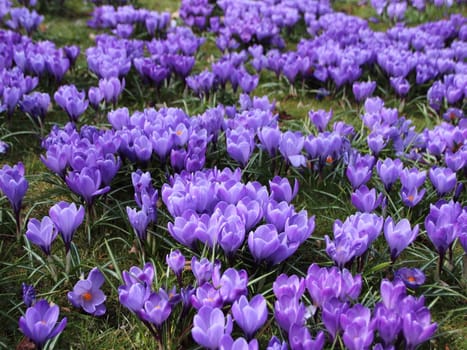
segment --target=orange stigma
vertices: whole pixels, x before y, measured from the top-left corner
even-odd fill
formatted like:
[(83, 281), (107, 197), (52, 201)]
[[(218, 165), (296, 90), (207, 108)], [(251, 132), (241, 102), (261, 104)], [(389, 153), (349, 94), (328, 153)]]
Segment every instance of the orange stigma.
[(333, 161), (333, 160), (332, 156), (327, 156), (326, 161), (327, 164), (331, 164)]
[(407, 279), (410, 283), (414, 283), (416, 280), (413, 276), (409, 276)]
[(409, 195), (408, 198), (409, 201), (412, 202), (414, 201), (414, 196), (413, 195)]
[(82, 294), (82, 298), (86, 301), (90, 301), (92, 298), (92, 294), (88, 292), (86, 292)]
[(181, 130), (177, 130), (176, 133), (179, 137), (180, 136), (183, 134), (183, 131)]

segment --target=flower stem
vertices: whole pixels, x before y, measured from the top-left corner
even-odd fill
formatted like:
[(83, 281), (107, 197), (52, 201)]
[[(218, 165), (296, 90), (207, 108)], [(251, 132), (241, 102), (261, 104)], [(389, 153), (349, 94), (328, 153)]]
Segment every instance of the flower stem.
[(65, 271), (68, 279), (69, 271), (70, 273), (71, 259), (71, 250), (68, 249), (66, 253), (65, 264)]
[(463, 264), (462, 277), (465, 283), (467, 284), (467, 254), (464, 254), (463, 257)]
[(51, 255), (49, 255), (48, 254), (47, 259), (49, 265), (49, 269), (52, 277), (55, 283), (56, 281), (57, 283), (57, 276), (54, 261), (53, 263), (53, 259)]
[(19, 209), (17, 213), (15, 213), (16, 229), (16, 235), (17, 241), (20, 241), (21, 237), (21, 219), (20, 212)]

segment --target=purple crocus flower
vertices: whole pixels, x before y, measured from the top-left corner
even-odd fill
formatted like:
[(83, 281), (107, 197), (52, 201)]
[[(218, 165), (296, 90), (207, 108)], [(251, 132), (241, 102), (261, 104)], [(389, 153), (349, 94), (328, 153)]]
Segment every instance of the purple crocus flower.
[(259, 76), (257, 75), (251, 75), (246, 72), (246, 70), (240, 70), (239, 73), (239, 84), (242, 89), (244, 93), (249, 94), (257, 87), (259, 80)]
[(177, 249), (166, 256), (166, 261), (168, 266), (170, 267), (177, 277), (180, 277), (184, 268), (185, 264), (185, 258), (181, 252)]
[(22, 291), (23, 301), (27, 308), (31, 307), (35, 302), (36, 300), (36, 293), (35, 289), (33, 285), (29, 285), (23, 282), (22, 285)]
[(280, 176), (275, 176), (269, 183), (270, 190), (271, 196), (270, 194), (271, 199), (276, 200), (274, 201), (280, 202), (284, 201), (290, 203), (295, 196), (297, 195), (298, 191), (298, 182), (295, 178), (293, 190), (288, 179), (279, 177)]
[(315, 111), (312, 110), (308, 112), (308, 115), (313, 124), (315, 125), (319, 132), (324, 132), (326, 128), (326, 127), (332, 118), (333, 116), (333, 111), (331, 110), (328, 112), (324, 110), (321, 110)]
[(344, 343), (348, 349), (353, 350), (364, 349), (369, 347), (373, 340), (373, 324), (371, 321), (371, 310), (359, 304), (357, 304), (340, 315), (340, 321), (343, 331), (344, 329), (343, 338)]
[(293, 205), (291, 205), (284, 201), (279, 203), (271, 201), (267, 204), (265, 216), (267, 224), (273, 224), (276, 228), (278, 233), (284, 231), (286, 221), (293, 215), (294, 211)]
[(377, 172), (387, 191), (389, 191), (391, 187), (399, 178), (403, 168), (403, 163), (398, 159), (394, 160), (390, 158), (386, 158), (384, 161), (378, 160), (376, 167)]
[(373, 317), (374, 327), (375, 331), (378, 331), (379, 335), (382, 339), (384, 343), (388, 346), (396, 340), (402, 329), (402, 321), (399, 315), (397, 310), (392, 309), (388, 309), (382, 302), (376, 304), (374, 312), (374, 319)]
[(336, 335), (341, 331), (340, 318), (342, 314), (346, 312), (350, 305), (346, 302), (344, 302), (334, 297), (328, 299), (321, 305), (322, 309), (322, 319), (327, 331), (328, 331), (333, 339), (335, 339)]
[(83, 205), (78, 208), (75, 203), (69, 203), (62, 201), (51, 207), (49, 211), (49, 215), (62, 238), (64, 242), (66, 251), (67, 252), (69, 251), (71, 242), (74, 234), (78, 227), (83, 221), (85, 213)]
[(163, 323), (167, 320), (171, 313), (172, 309), (170, 301), (168, 296), (164, 289), (160, 289), (159, 292), (155, 292), (151, 293), (150, 297), (146, 300), (144, 304), (144, 308), (141, 312), (140, 315), (142, 319), (149, 322), (154, 324), (158, 327), (161, 327)]
[[(100, 103), (104, 100), (104, 96), (100, 88), (98, 87), (90, 87), (88, 91), (88, 96), (89, 102), (92, 108), (97, 111), (99, 109)], [(109, 113), (109, 119), (112, 114)], [(118, 110), (114, 111), (112, 112), (114, 113), (118, 111)]]
[(9, 149), (9, 147), (8, 143), (4, 142), (5, 141), (0, 140), (0, 155), (3, 155), (7, 153)]
[(11, 19), (6, 21), (6, 23), (11, 29), (16, 30), (20, 29), (21, 27), (25, 29), (29, 37), (38, 27), (43, 20), (44, 16), (39, 15), (35, 10), (30, 10), (25, 7), (15, 7), (10, 10)]
[(367, 81), (369, 82), (354, 82), (352, 86), (352, 90), (356, 100), (357, 101), (359, 102), (364, 100), (372, 95), (376, 87), (376, 82), (372, 81)]
[(362, 248), (363, 244), (360, 240), (355, 240), (355, 238), (349, 234), (343, 234), (338, 236), (332, 241), (328, 235), (325, 236), (326, 248), (326, 252), (333, 260), (339, 267), (343, 267), (347, 263), (351, 261), (355, 258), (357, 250)]
[(248, 239), (248, 246), (251, 253), (256, 261), (260, 261), (265, 260), (272, 264), (278, 264), (293, 254), (298, 247), (298, 243), (290, 246), (287, 241), (287, 235), (284, 233), (278, 234), (276, 226), (270, 224), (269, 224), (259, 226), (255, 231), (250, 232)]
[(79, 55), (81, 51), (80, 47), (76, 45), (71, 45), (69, 46), (65, 46), (63, 49), (65, 54), (69, 61), (71, 66), (72, 66), (75, 64), (76, 60)]
[(49, 94), (45, 93), (35, 92), (31, 93), (23, 96), (23, 97), (19, 104), (22, 111), (30, 115), (37, 122), (41, 125), (43, 124), (46, 115), (50, 104), (50, 98)]
[(143, 282), (134, 282), (134, 283), (121, 286), (118, 288), (119, 298), (120, 303), (127, 308), (138, 315), (139, 318), (145, 303), (149, 298), (151, 293), (150, 285)]
[(362, 279), (361, 275), (352, 276), (351, 272), (345, 268), (341, 270), (336, 267), (327, 268), (325, 267), (320, 267), (316, 264), (312, 264), (308, 269), (306, 279), (306, 286), (315, 306), (322, 307), (325, 302), (334, 298), (338, 299), (342, 303), (349, 301), (356, 300), (360, 294), (362, 285)]
[(77, 171), (71, 172), (66, 176), (65, 180), (70, 189), (77, 194), (81, 195), (85, 202), (87, 206), (91, 206), (96, 196), (106, 193), (110, 190), (110, 187), (108, 186), (101, 188), (102, 182), (102, 176), (100, 171), (96, 168), (87, 167), (87, 166), (82, 168), (79, 172)]
[(371, 177), (372, 173), (371, 172), (374, 164), (375, 158), (370, 155), (361, 156), (363, 155), (357, 153), (351, 160), (348, 165), (346, 171), (346, 175), (348, 179), (351, 184), (353, 189), (355, 189), (368, 182)]
[(241, 164), (242, 168), (246, 166), (254, 149), (254, 142), (253, 138), (254, 136), (251, 131), (242, 127), (234, 129), (228, 129), (226, 133), (227, 151), (230, 156), (235, 160)]
[(362, 185), (355, 191), (351, 195), (351, 202), (359, 211), (364, 212), (371, 212), (378, 208), (382, 204), (383, 200), (383, 196), (380, 192), (378, 196), (374, 188), (370, 190), (366, 185)]
[(154, 266), (150, 261), (144, 265), (143, 269), (137, 266), (132, 266), (129, 271), (123, 271), (122, 276), (124, 283), (128, 286), (133, 284), (140, 283), (144, 284), (147, 286), (151, 286), (155, 275), (155, 271)]
[(197, 281), (197, 285), (200, 286), (211, 279), (214, 266), (207, 258), (203, 258), (199, 260), (195, 257), (193, 257), (191, 261), (191, 270), (193, 273)]
[(245, 197), (239, 201), (236, 206), (239, 216), (242, 217), (244, 224), (244, 230), (248, 232), (254, 228), (259, 222), (263, 217), (263, 211), (262, 204), (257, 200), (252, 199), (249, 197)]
[(412, 169), (404, 168), (401, 173), (400, 176), (400, 180), (403, 188), (405, 188), (409, 191), (414, 188), (418, 188), (424, 184), (426, 177), (426, 171), (421, 171), (416, 168), (410, 168)]
[(281, 135), (281, 139), (279, 145), (279, 150), (283, 157), (294, 167), (305, 166), (306, 162), (306, 158), (301, 154), (304, 144), (304, 138), (300, 132), (287, 131)]
[(51, 73), (57, 82), (61, 82), (62, 79), (66, 72), (69, 68), (70, 67), (70, 63), (69, 59), (60, 55), (53, 55), (48, 58), (46, 62), (47, 71)]
[(380, 293), (382, 301), (385, 307), (389, 310), (398, 310), (399, 306), (402, 302), (402, 301), (406, 296), (406, 288), (403, 282), (399, 280), (390, 281), (386, 279), (382, 279), (380, 287)]
[(430, 168), (429, 173), (429, 177), (438, 194), (440, 197), (452, 191), (456, 185), (457, 181), (455, 172), (448, 168), (442, 168), (439, 167), (435, 168)]
[(293, 296), (284, 295), (275, 301), (274, 316), (275, 320), (280, 327), (287, 332), (288, 332), (291, 326), (294, 325), (302, 326), (304, 325), (306, 309), (305, 306), (297, 297)]
[(367, 137), (367, 144), (373, 155), (377, 156), (386, 145), (387, 143), (387, 138), (383, 135), (380, 134), (376, 132), (371, 132)]
[(342, 268), (346, 263), (351, 261), (356, 257), (363, 255), (381, 232), (383, 224), (383, 219), (375, 214), (367, 213), (358, 213), (347, 218), (343, 224), (340, 220), (336, 220), (333, 227), (335, 240), (333, 242), (326, 234), (325, 238), (327, 246), (326, 251), (331, 258)]
[(257, 350), (259, 349), (258, 340), (256, 339), (252, 339), (249, 343), (243, 338), (238, 338), (234, 340), (232, 338), (229, 334), (225, 334), (222, 338), (220, 344), (219, 350)]
[(270, 157), (274, 157), (277, 152), (281, 138), (281, 131), (276, 127), (263, 126), (257, 133), (261, 144), (261, 147), (265, 149), (268, 153)]
[(72, 291), (68, 293), (68, 300), (72, 303), (74, 307), (83, 308), (84, 311), (95, 316), (100, 316), (106, 313), (106, 308), (104, 304), (106, 297), (100, 288), (101, 288), (105, 280), (103, 275), (98, 268), (93, 268), (89, 273), (88, 277), (77, 282)]
[(298, 298), (301, 298), (304, 292), (305, 288), (305, 280), (294, 275), (290, 276), (290, 277), (285, 274), (281, 274), (281, 275), (277, 277), (273, 284), (273, 291), (276, 298), (279, 299), (285, 295)]
[(34, 218), (30, 219), (27, 226), (26, 236), (30, 242), (39, 246), (43, 251), (46, 255), (50, 255), (51, 251), (51, 246), (56, 237), (58, 233), (56, 229), (52, 220), (48, 216), (44, 216), (42, 220), (40, 221)]
[(222, 311), (218, 308), (214, 308), (207, 306), (203, 306), (194, 317), (193, 321), (192, 336), (196, 343), (204, 347), (212, 350), (216, 349), (220, 346), (222, 337), (226, 334), (231, 334), (232, 328), (232, 322), (229, 314), (226, 319)]
[(319, 350), (323, 349), (325, 342), (325, 337), (324, 332), (320, 331), (317, 335), (315, 339), (313, 339), (310, 333), (308, 328), (306, 326), (292, 325), (289, 331), (289, 343), (292, 349), (297, 350), (306, 350), (308, 349)]
[(51, 305), (46, 299), (41, 299), (32, 306), (27, 309), (25, 315), (20, 317), (19, 322), (19, 327), (23, 334), (33, 342), (39, 350), (41, 350), (47, 341), (55, 337), (60, 333), (61, 333), (66, 326), (67, 322), (67, 317), (63, 318), (57, 325), (59, 314), (59, 305)]
[(420, 269), (414, 268), (408, 268), (404, 267), (402, 268), (401, 268), (395, 272), (395, 278), (402, 280), (406, 286), (406, 287), (413, 288), (417, 288), (425, 283), (425, 275)]
[(410, 83), (403, 77), (390, 77), (390, 84), (395, 91), (398, 96), (403, 97), (407, 95), (410, 89)]
[(176, 216), (174, 223), (168, 223), (168, 229), (171, 235), (178, 241), (184, 245), (190, 247), (194, 247), (195, 242), (198, 238), (197, 232), (200, 228), (204, 233), (207, 229), (204, 223), (193, 210), (184, 210), (182, 216)]
[(391, 260), (394, 262), (396, 259), (406, 247), (414, 241), (419, 231), (419, 227), (417, 224), (412, 230), (409, 220), (405, 219), (400, 220), (396, 225), (392, 218), (388, 217), (385, 221), (384, 226), (384, 235), (388, 244), (390, 248)]
[(0, 171), (0, 189), (9, 200), (13, 209), (14, 214), (16, 218), (19, 218), (19, 215), (21, 208), (22, 201), (25, 195), (28, 188), (28, 181), (25, 179), (24, 174), (25, 172), (23, 163), (20, 162), (12, 167), (8, 165), (4, 165)]
[(288, 348), (287, 342), (283, 341), (282, 343), (276, 336), (272, 336), (272, 337), (268, 343), (266, 350), (287, 350)]
[(238, 300), (233, 303), (231, 310), (235, 321), (241, 328), (248, 339), (251, 339), (258, 329), (259, 329), (265, 324), (268, 315), (266, 301), (264, 297), (260, 294), (253, 297), (249, 302), (243, 294)]
[(190, 303), (194, 308), (199, 309), (204, 306), (217, 307), (221, 307), (224, 305), (223, 300), (218, 289), (216, 289), (211, 283), (207, 282), (198, 287), (190, 297)]
[(146, 240), (147, 234), (147, 228), (150, 223), (150, 219), (147, 212), (144, 208), (140, 210), (128, 207), (126, 208), (128, 219), (136, 234), (138, 238), (142, 241)]
[(85, 98), (85, 91), (79, 92), (75, 85), (63, 85), (55, 92), (54, 97), (55, 101), (60, 107), (66, 111), (71, 122), (77, 122), (78, 118), (84, 113), (88, 106), (88, 102)]
[(411, 350), (415, 349), (418, 345), (426, 341), (432, 337), (435, 332), (437, 328), (437, 323), (431, 323), (431, 315), (429, 310), (424, 306), (421, 310), (413, 311), (408, 312), (403, 314), (402, 319), (402, 328), (403, 332), (407, 345), (407, 349)]
[(427, 190), (423, 189), (420, 191), (415, 186), (411, 189), (410, 189), (403, 187), (400, 193), (402, 201), (407, 207), (413, 207), (417, 205), (423, 198), (424, 195), (426, 191)]
[(458, 223), (458, 218), (462, 211), (462, 208), (460, 204), (451, 200), (450, 202), (446, 203), (440, 202), (434, 205), (430, 204), (430, 211), (425, 220), (425, 228), (428, 235), (439, 254), (441, 258), (443, 258), (447, 250), (460, 233), (459, 231), (460, 227)]
[(102, 94), (104, 99), (106, 103), (111, 103), (116, 105), (119, 97), (123, 91), (125, 87), (125, 79), (120, 80), (116, 77), (111, 77), (109, 78), (104, 78), (99, 80), (99, 89)]
[(221, 277), (220, 272), (220, 265), (215, 265), (212, 277), (213, 286), (218, 289), (222, 298), (225, 303), (231, 303), (239, 299), (243, 295), (247, 295), (248, 276), (246, 270), (237, 270), (233, 268), (229, 268), (225, 270)]

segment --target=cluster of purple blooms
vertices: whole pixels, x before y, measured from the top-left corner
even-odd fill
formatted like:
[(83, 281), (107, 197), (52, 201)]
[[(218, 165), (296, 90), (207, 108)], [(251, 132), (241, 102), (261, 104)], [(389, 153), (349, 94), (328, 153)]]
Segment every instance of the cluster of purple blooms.
[(427, 5), (433, 5), (439, 8), (443, 7), (446, 8), (450, 8), (456, 0), (409, 0), (411, 1), (403, 0), (370, 0), (369, 2), (379, 16), (381, 16), (385, 13), (391, 19), (397, 21), (404, 21), (404, 16), (407, 10), (412, 7), (417, 11), (424, 11)]
[(144, 8), (136, 9), (131, 5), (114, 7), (109, 5), (95, 7), (92, 14), (92, 19), (87, 22), (89, 26), (96, 29), (101, 29), (108, 28), (113, 30), (113, 33), (122, 38), (126, 38), (130, 37), (136, 28), (144, 25), (147, 31), (150, 36), (156, 36), (165, 33), (170, 24), (170, 12), (164, 12), (160, 13), (156, 11), (150, 11)]
[[(164, 38), (156, 38), (149, 41), (134, 39), (120, 38), (106, 34), (101, 34), (96, 37), (96, 45), (87, 49), (86, 53), (89, 69), (99, 77), (99, 87), (100, 93), (93, 87), (89, 93), (92, 106), (97, 107), (103, 98), (107, 102), (111, 102), (115, 104), (124, 87), (123, 77), (127, 75), (131, 68), (133, 66), (144, 81), (159, 88), (165, 82), (169, 82), (172, 75), (183, 79), (189, 75), (195, 63), (194, 55), (205, 40), (194, 35), (190, 28), (182, 27), (173, 27), (168, 30)], [(145, 51), (149, 52), (149, 56), (145, 56)]]
[(169, 232), (176, 240), (187, 247), (194, 248), (199, 244), (215, 249), (218, 245), (230, 259), (235, 256), (236, 251), (241, 248), (246, 240), (252, 256), (258, 262), (266, 261), (270, 265), (278, 264), (293, 254), (303, 242), (309, 238), (314, 228), (314, 217), (309, 218), (305, 210), (297, 212), (290, 203), (298, 191), (297, 184), (292, 188), (288, 180), (277, 177), (271, 181), (269, 190), (257, 182), (242, 183), (239, 168), (235, 171), (211, 169), (192, 173), (183, 172), (171, 179), (169, 184), (164, 184), (161, 191), (163, 200), (169, 212), (174, 218), (174, 222), (168, 225)]
[(48, 137), (44, 139), (42, 144), (46, 152), (45, 156), (41, 156), (42, 161), (48, 169), (62, 178), (73, 192), (81, 197), (88, 208), (93, 204), (95, 197), (110, 191), (110, 183), (119, 170), (121, 162), (117, 152), (121, 144), (121, 140), (115, 137), (112, 131), (100, 130), (91, 126), (84, 126), (78, 131), (73, 124), (69, 123), (62, 129), (54, 127)]
[(50, 208), (49, 212), (49, 216), (45, 216), (40, 220), (33, 218), (28, 221), (27, 229), (25, 235), (30, 242), (40, 247), (47, 256), (51, 256), (51, 246), (58, 234), (60, 234), (64, 243), (66, 253), (68, 253), (70, 249), (72, 240), (75, 233), (83, 221), (85, 213), (84, 207), (81, 206), (77, 207), (75, 203), (69, 203), (64, 201), (60, 201)]
[[(289, 334), (289, 344), (292, 349), (322, 349), (325, 342), (324, 332), (319, 332), (313, 340), (306, 325), (308, 318), (320, 316), (332, 342), (339, 333), (347, 349), (360, 349), (369, 348), (373, 343), (376, 349), (388, 349), (401, 344), (403, 338), (407, 349), (413, 349), (430, 338), (433, 334), (437, 327), (436, 323), (431, 323), (430, 311), (424, 306), (424, 297), (416, 298), (406, 294), (406, 287), (399, 278), (391, 282), (387, 280), (381, 281), (381, 302), (376, 304), (372, 315), (371, 310), (361, 304), (354, 304), (360, 294), (362, 286), (362, 279), (360, 275), (353, 276), (347, 269), (329, 268), (322, 268), (314, 264), (309, 267), (306, 278), (283, 275), (279, 276), (274, 283), (273, 290), (276, 298), (274, 316), (280, 327)], [(305, 288), (310, 295), (313, 305), (307, 307), (303, 299)], [(402, 271), (414, 282), (415, 277)]]
[(217, 35), (216, 42), (218, 48), (222, 51), (236, 49), (243, 45), (249, 45), (254, 42), (269, 46), (284, 48), (286, 44), (282, 35), (283, 30), (290, 30), (302, 19), (307, 21), (321, 15), (332, 11), (329, 0), (313, 0), (301, 1), (291, 0), (271, 1), (265, 0), (252, 2), (248, 1), (235, 1), (225, 0), (216, 2), (216, 5), (221, 12), (221, 16), (211, 16), (214, 8), (207, 0), (183, 0), (180, 9), (180, 15), (187, 25), (209, 30)]
[(43, 16), (38, 14), (35, 10), (27, 8), (27, 6), (32, 7), (36, 5), (37, 0), (32, 0), (26, 3), (26, 1), (18, 1), (21, 5), (25, 5), (20, 7), (13, 7), (11, 0), (0, 0), (0, 24), (5, 24), (9, 28), (15, 31), (19, 31), (23, 28), (29, 37), (37, 29), (42, 22), (44, 18)]
[[(303, 72), (320, 81), (332, 80), (337, 87), (359, 80), (366, 65), (377, 63), (390, 80), (391, 86), (399, 96), (406, 96), (412, 84), (420, 85), (433, 80), (441, 81), (446, 80), (444, 90), (454, 91), (448, 100), (449, 105), (462, 100), (465, 87), (465, 64), (462, 49), (465, 45), (465, 20), (462, 16), (454, 15), (447, 20), (443, 20), (410, 28), (401, 25), (393, 27), (384, 33), (372, 31), (365, 20), (340, 13), (330, 13), (309, 24), (308, 30), (315, 38), (301, 40), (296, 51), (282, 54), (283, 65), (277, 64), (277, 75), (282, 67), (284, 73), (289, 65), (299, 65), (294, 71)], [(410, 81), (409, 74), (415, 71), (415, 82)], [(440, 96), (441, 101), (447, 94)]]
[[(420, 85), (434, 80), (435, 82), (429, 90), (428, 97), (432, 106), (437, 109), (441, 108), (444, 98), (449, 105), (460, 103), (465, 95), (466, 82), (464, 53), (466, 26), (465, 19), (459, 15), (453, 15), (448, 19), (411, 28), (400, 26), (393, 27), (385, 33), (372, 31), (365, 20), (338, 12), (323, 13), (320, 17), (313, 17), (307, 22), (308, 30), (313, 39), (301, 39), (296, 51), (282, 52), (276, 49), (266, 51), (262, 45), (253, 45), (248, 48), (248, 53), (244, 50), (224, 57), (212, 67), (212, 73), (205, 71), (188, 79), (196, 93), (214, 90), (219, 86), (223, 87), (232, 74), (234, 79), (231, 83), (234, 90), (238, 84), (238, 76), (246, 75), (237, 73), (239, 67), (248, 61), (257, 72), (265, 69), (275, 72), (277, 76), (283, 74), (291, 84), (299, 80), (308, 80), (313, 79), (323, 83), (330, 80), (338, 87), (355, 82), (360, 78), (366, 66), (377, 63), (388, 77), (392, 87), (399, 96), (406, 96), (414, 83)], [(355, 99), (361, 100), (371, 95), (374, 90), (374, 84), (362, 84), (354, 87)], [(415, 72), (415, 82), (411, 81), (410, 72)], [(235, 19), (235, 28), (242, 28)], [(241, 13), (249, 13), (249, 11), (238, 11)], [(251, 25), (255, 30), (259, 26)], [(221, 73), (217, 75), (215, 69)]]
[(6, 111), (7, 115), (11, 118), (18, 106), (22, 112), (29, 115), (38, 125), (43, 125), (44, 119), (48, 111), (50, 103), (50, 98), (49, 94), (36, 91), (32, 91), (39, 85), (39, 79), (47, 76), (59, 83), (67, 72), (74, 64), (80, 52), (79, 47), (73, 45), (58, 49), (53, 42), (47, 41), (34, 42), (29, 38), (11, 31), (0, 30), (1, 43), (0, 64), (0, 101), (0, 112)]

